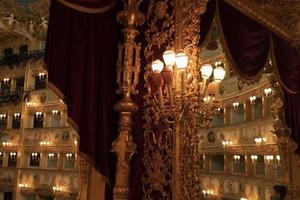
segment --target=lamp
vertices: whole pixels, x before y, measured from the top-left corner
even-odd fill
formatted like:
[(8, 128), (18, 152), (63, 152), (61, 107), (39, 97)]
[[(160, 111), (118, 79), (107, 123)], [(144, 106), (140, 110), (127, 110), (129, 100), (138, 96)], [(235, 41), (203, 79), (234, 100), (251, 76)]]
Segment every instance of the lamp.
[(266, 155), (265, 158), (267, 160), (267, 164), (269, 164), (273, 162), (274, 158), (274, 156), (272, 155)]
[(163, 62), (158, 59), (154, 61), (153, 61), (152, 65), (152, 69), (154, 73), (160, 73), (162, 70), (164, 66)]
[(217, 82), (221, 82), (224, 79), (226, 72), (223, 67), (223, 63), (220, 61), (215, 63), (216, 68), (213, 71), (214, 76), (214, 80)]
[(255, 103), (256, 97), (257, 96), (250, 96), (249, 99), (251, 103), (251, 104)]
[(172, 50), (168, 50), (164, 52), (163, 55), (164, 63), (167, 65), (165, 66), (172, 67), (175, 65), (176, 59), (176, 55), (174, 51)]
[(251, 157), (252, 163), (256, 163), (256, 162), (258, 158), (258, 156), (256, 155), (251, 155)]
[(201, 72), (202, 78), (206, 80), (209, 79), (212, 74), (213, 70), (212, 66), (210, 64), (206, 64), (202, 66), (200, 70)]
[(236, 109), (239, 107), (239, 102), (234, 102), (233, 104), (233, 108)]
[(8, 78), (4, 78), (3, 80), (4, 84), (5, 84), (9, 83), (10, 79)]
[(237, 163), (239, 163), (241, 156), (239, 155), (234, 155), (234, 161)]
[(270, 96), (271, 96), (272, 92), (272, 88), (266, 88), (265, 87), (264, 92), (267, 97)]
[(176, 66), (178, 69), (185, 69), (187, 67), (188, 61), (188, 56), (183, 52), (181, 52), (177, 54), (175, 58)]
[(233, 144), (231, 141), (222, 141), (223, 148), (224, 147), (229, 146)]
[(18, 119), (16, 120), (20, 119), (21, 114), (19, 113), (14, 113), (13, 117), (14, 115), (14, 119)]
[(52, 110), (52, 114), (55, 115), (56, 115), (60, 112), (57, 110)]

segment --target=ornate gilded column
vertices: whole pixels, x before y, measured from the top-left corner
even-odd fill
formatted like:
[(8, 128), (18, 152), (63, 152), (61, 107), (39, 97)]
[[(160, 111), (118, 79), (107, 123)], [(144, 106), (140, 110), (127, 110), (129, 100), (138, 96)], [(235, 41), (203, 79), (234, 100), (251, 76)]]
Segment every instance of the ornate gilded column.
[(140, 53), (141, 45), (136, 43), (135, 44), (135, 39), (138, 34), (136, 27), (140, 25), (145, 21), (144, 16), (138, 9), (142, 0), (129, 0), (124, 2), (124, 10), (119, 12), (117, 18), (118, 22), (125, 26), (123, 30), (124, 42), (119, 44), (118, 50), (117, 73), (117, 80), (118, 88), (117, 93), (122, 95), (121, 99), (115, 106), (115, 111), (119, 113), (119, 118), (118, 127), (119, 135), (112, 145), (113, 152), (115, 152), (117, 156), (116, 176), (115, 185), (113, 191), (113, 200), (125, 200), (129, 199), (129, 190), (130, 162), (131, 158), (135, 151), (136, 147), (132, 139), (131, 133), (133, 124), (132, 117), (138, 108), (137, 104), (131, 99), (131, 94), (135, 95), (139, 92), (136, 89), (138, 82), (140, 68)]

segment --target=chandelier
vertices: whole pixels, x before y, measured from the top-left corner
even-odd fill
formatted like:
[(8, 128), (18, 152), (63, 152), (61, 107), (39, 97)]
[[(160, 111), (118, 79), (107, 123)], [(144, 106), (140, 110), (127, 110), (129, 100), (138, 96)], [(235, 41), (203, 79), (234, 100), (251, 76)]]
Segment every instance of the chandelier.
[(190, 63), (188, 55), (183, 51), (178, 52), (177, 54), (172, 50), (168, 50), (163, 53), (163, 62), (158, 59), (152, 62), (152, 73), (150, 77), (152, 85), (152, 89), (157, 92), (157, 101), (160, 107), (161, 113), (170, 112), (181, 111), (186, 108), (193, 110), (198, 117), (200, 126), (207, 126), (213, 113), (217, 108), (218, 103), (215, 97), (217, 85), (224, 79), (226, 73), (224, 69), (224, 65), (221, 61), (215, 62), (214, 67), (210, 63), (205, 63), (200, 66), (193, 67), (189, 66)]

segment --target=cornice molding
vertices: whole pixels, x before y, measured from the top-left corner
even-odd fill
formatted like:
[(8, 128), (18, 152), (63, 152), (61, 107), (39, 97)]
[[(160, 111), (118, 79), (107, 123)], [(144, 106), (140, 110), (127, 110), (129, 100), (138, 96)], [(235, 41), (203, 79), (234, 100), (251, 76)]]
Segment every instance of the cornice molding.
[(300, 44), (300, 36), (298, 35), (294, 32), (290, 30), (285, 27), (277, 20), (262, 12), (260, 11), (262, 10), (256, 7), (252, 4), (246, 1), (242, 0), (224, 0), (228, 3), (235, 8), (241, 12), (254, 20), (258, 21), (261, 24), (265, 26), (270, 30), (281, 37), (293, 44)]

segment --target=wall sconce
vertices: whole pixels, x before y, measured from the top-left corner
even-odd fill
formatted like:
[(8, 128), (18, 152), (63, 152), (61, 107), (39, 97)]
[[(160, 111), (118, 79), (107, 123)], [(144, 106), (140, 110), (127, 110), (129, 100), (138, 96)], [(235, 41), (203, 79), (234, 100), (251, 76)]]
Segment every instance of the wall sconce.
[(252, 105), (253, 103), (254, 105), (256, 98), (256, 96), (250, 96), (249, 99)]
[(52, 110), (52, 114), (54, 115), (58, 115), (59, 111), (57, 110)]
[(276, 158), (277, 162), (280, 163), (280, 159), (281, 159), (280, 155), (277, 155)]
[(34, 102), (26, 102), (26, 106), (35, 106), (37, 104)]
[(53, 160), (55, 157), (55, 153), (49, 153), (48, 156), (48, 158)]
[(50, 144), (51, 143), (46, 141), (42, 141), (38, 144), (40, 144), (40, 146), (49, 146)]
[(8, 84), (10, 80), (9, 78), (4, 78), (3, 80), (4, 84)]
[(257, 146), (258, 144), (258, 146), (261, 145), (262, 142), (266, 142), (266, 138), (264, 137), (256, 137), (254, 140)]
[(11, 159), (15, 159), (17, 155), (17, 153), (15, 152), (10, 152), (9, 155)]
[(252, 163), (256, 163), (258, 158), (258, 156), (256, 155), (251, 155), (251, 157)]
[(234, 102), (233, 104), (233, 108), (236, 109), (239, 107), (239, 102)]
[(272, 92), (272, 88), (267, 88), (263, 90), (265, 91), (264, 92), (267, 97), (271, 96)]
[(19, 120), (21, 116), (21, 114), (19, 113), (14, 113), (13, 117), (14, 115), (14, 119)]
[(216, 108), (215, 111), (215, 115), (220, 115), (222, 110), (222, 108)]
[(224, 148), (227, 146), (229, 146), (233, 144), (231, 141), (222, 141), (222, 144)]
[(203, 98), (203, 102), (206, 104), (209, 104), (214, 101), (215, 101), (215, 96), (213, 95), (207, 95)]
[(247, 200), (247, 198), (240, 198), (240, 200)]
[(2, 142), (2, 145), (3, 147), (12, 146), (12, 142)]
[(38, 74), (39, 79), (41, 79), (41, 80), (45, 78), (45, 73), (42, 72)]
[(55, 193), (59, 193), (63, 191), (62, 187), (59, 187), (53, 186), (53, 192)]
[(234, 158), (235, 163), (239, 163), (240, 161), (241, 156), (239, 155), (235, 155), (233, 156)]
[(73, 156), (73, 154), (71, 153), (66, 153), (66, 156), (67, 160), (71, 160)]
[(215, 192), (211, 189), (207, 190), (204, 190), (202, 191), (204, 195), (204, 196), (213, 195), (214, 193)]
[(18, 186), (20, 187), (18, 188), (25, 189), (29, 186), (26, 184), (19, 184)]
[(1, 152), (0, 150), (0, 156), (4, 155), (3, 154), (2, 150)]
[(272, 155), (269, 155), (265, 156), (266, 161), (267, 159), (267, 164), (269, 164), (273, 162), (274, 158), (274, 156)]
[(0, 120), (3, 120), (1, 121), (5, 120), (7, 115), (5, 114), (0, 114)]
[(43, 113), (41, 112), (36, 112), (35, 114), (37, 118), (42, 118)]
[(34, 160), (40, 159), (38, 157), (39, 153), (34, 152), (36, 153), (31, 153), (31, 158)]
[(75, 147), (76, 146), (77, 146), (78, 143), (76, 139), (74, 142)]

